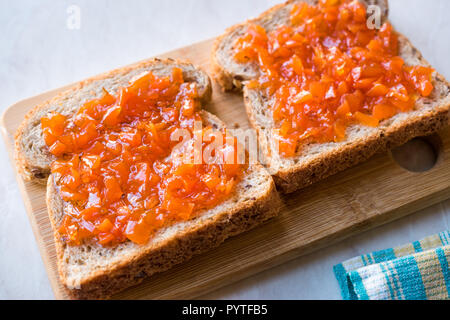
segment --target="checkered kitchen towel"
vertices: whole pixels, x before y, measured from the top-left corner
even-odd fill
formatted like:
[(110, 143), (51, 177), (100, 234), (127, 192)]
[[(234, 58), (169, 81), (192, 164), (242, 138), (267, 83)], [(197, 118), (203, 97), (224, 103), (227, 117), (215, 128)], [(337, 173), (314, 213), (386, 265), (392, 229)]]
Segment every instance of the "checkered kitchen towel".
[(415, 300), (450, 299), (450, 232), (446, 231), (417, 241), (397, 247), (379, 251), (353, 258), (335, 266), (334, 271), (340, 286), (342, 295), (345, 300)]

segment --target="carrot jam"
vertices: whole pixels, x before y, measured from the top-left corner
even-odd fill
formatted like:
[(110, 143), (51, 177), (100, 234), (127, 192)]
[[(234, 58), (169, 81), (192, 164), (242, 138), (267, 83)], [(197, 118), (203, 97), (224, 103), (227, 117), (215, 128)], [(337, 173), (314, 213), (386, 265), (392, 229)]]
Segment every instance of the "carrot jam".
[(235, 59), (241, 63), (253, 63), (259, 66), (260, 72), (259, 79), (247, 82), (247, 89), (261, 89), (272, 102), (271, 109), (275, 125), (274, 134), (278, 141), (280, 154), (285, 157), (294, 156), (302, 145), (309, 143), (339, 142), (345, 139), (347, 127), (353, 124), (360, 124), (375, 127), (383, 120), (391, 117), (398, 113), (412, 110), (418, 97), (428, 97), (434, 88), (431, 79), (433, 69), (421, 66), (407, 66), (399, 54), (399, 45), (398, 36), (389, 23), (385, 23), (378, 29), (368, 27), (365, 7), (356, 0), (320, 0), (315, 7), (304, 3), (295, 4), (290, 13), (290, 22), (269, 32), (257, 24), (250, 25), (244, 35), (237, 39), (234, 45)]
[[(211, 153), (214, 157), (223, 156), (227, 161), (206, 162), (182, 161), (180, 155), (185, 155), (199, 142), (201, 154), (215, 140), (211, 138), (212, 127), (196, 129), (195, 122), (201, 120), (198, 91), (195, 84), (184, 81), (181, 68), (174, 68), (170, 76), (160, 77), (147, 73), (125, 87), (119, 88), (117, 96), (112, 95), (103, 89), (103, 97), (84, 103), (76, 114), (70, 118), (56, 112), (40, 120), (46, 145), (55, 158), (51, 166), (51, 171), (62, 196), (68, 205), (58, 231), (64, 240), (71, 245), (78, 245), (87, 240), (95, 241), (103, 245), (114, 245), (129, 240), (139, 244), (145, 244), (157, 230), (179, 221), (185, 221), (194, 217), (201, 210), (213, 207), (230, 197), (247, 166), (228, 159), (232, 158), (237, 146), (236, 139), (228, 139)], [(172, 136), (178, 130), (189, 133), (189, 138), (184, 141)], [(224, 134), (225, 130), (215, 130)]]

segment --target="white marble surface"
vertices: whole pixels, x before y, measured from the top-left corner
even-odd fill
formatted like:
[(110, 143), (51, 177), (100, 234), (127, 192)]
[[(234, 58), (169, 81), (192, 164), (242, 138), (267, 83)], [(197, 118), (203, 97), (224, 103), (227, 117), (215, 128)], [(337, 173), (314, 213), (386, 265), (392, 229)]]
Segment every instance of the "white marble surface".
[[(115, 1), (99, 0), (94, 1), (70, 0), (0, 0), (0, 111), (18, 100), (70, 83), (107, 70), (220, 34), (226, 27), (256, 14), (278, 2), (277, 0), (146, 0)], [(203, 298), (261, 299), (340, 299), (340, 294), (331, 268), (334, 264), (356, 255), (401, 244), (449, 228), (450, 220), (450, 201), (446, 201), (398, 221), (376, 229), (247, 279), (212, 293)], [(53, 299), (53, 294), (33, 235), (24, 208), (3, 143), (0, 144), (0, 299)], [(396, 27), (410, 38), (437, 70), (450, 79), (450, 26), (447, 15), (450, 10), (450, 0), (391, 0), (391, 19)], [(81, 29), (67, 29), (68, 9), (72, 5), (77, 5), (81, 11)]]

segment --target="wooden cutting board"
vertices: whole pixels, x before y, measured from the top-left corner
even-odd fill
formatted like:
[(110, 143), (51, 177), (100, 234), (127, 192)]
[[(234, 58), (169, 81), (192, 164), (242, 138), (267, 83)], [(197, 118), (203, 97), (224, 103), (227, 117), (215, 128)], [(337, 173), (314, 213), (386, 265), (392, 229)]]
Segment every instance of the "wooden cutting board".
[[(430, 170), (420, 173), (409, 172), (398, 165), (390, 153), (378, 155), (362, 164), (325, 180), (299, 192), (283, 197), (285, 205), (278, 217), (251, 231), (228, 240), (216, 249), (150, 278), (140, 285), (114, 296), (119, 299), (190, 299), (323, 247), (349, 236), (388, 222), (444, 200), (450, 197), (450, 133), (448, 129), (433, 138), (439, 152), (437, 164)], [(53, 236), (45, 203), (45, 187), (24, 181), (18, 176), (18, 182), (38, 245), (56, 298), (61, 299), (67, 298), (57, 274)], [(244, 129), (249, 127), (241, 95), (221, 92), (218, 86), (214, 84), (213, 100), (207, 109), (218, 116), (230, 126), (237, 124)], [(16, 103), (4, 112), (2, 120), (2, 130), (11, 159), (13, 159), (13, 135), (27, 111), (40, 102), (51, 97), (70, 85)], [(187, 59), (209, 71), (209, 57), (213, 40), (208, 40), (159, 56), (181, 59)]]

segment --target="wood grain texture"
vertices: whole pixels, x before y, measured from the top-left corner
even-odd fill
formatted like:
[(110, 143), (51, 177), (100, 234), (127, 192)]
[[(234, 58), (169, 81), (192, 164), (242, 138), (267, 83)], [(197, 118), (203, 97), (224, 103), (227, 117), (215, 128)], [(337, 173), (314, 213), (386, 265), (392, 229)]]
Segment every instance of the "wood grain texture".
[[(228, 240), (218, 248), (148, 279), (143, 283), (113, 297), (119, 299), (190, 299), (206, 293), (350, 236), (401, 217), (446, 199), (450, 197), (450, 129), (438, 134), (442, 142), (438, 161), (433, 169), (420, 173), (409, 172), (397, 165), (390, 154), (381, 154), (358, 166), (340, 173), (308, 188), (283, 197), (284, 203), (280, 216), (251, 231)], [(45, 187), (25, 181), (18, 177), (18, 182), (38, 245), (56, 298), (65, 300), (67, 296), (58, 278), (53, 237), (45, 203)], [(232, 93), (222, 93), (214, 83), (213, 101), (206, 109), (219, 116), (230, 126), (238, 125), (244, 129), (249, 127), (241, 95)], [(16, 103), (4, 112), (2, 119), (2, 131), (11, 159), (13, 159), (13, 135), (28, 110), (38, 103), (51, 97), (69, 85)], [(212, 39), (159, 56), (189, 60), (209, 71), (209, 59)]]

